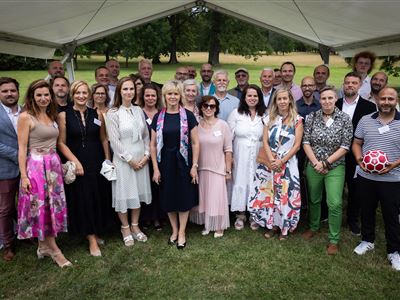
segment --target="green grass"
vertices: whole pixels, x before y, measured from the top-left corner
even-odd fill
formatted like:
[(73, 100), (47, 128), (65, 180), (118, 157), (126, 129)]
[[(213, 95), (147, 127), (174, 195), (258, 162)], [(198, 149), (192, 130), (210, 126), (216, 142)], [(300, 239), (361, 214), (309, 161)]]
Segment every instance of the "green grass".
[(225, 233), (224, 238), (216, 240), (210, 235), (203, 238), (200, 226), (190, 225), (188, 232), (188, 247), (182, 251), (167, 245), (170, 230), (166, 226), (162, 232), (148, 231), (149, 239), (147, 243), (137, 243), (131, 248), (124, 247), (118, 232), (106, 238), (106, 245), (102, 247), (103, 258), (93, 258), (88, 255), (87, 244), (85, 240), (62, 235), (58, 241), (65, 254), (74, 264), (72, 268), (61, 270), (48, 258), (39, 261), (35, 256), (35, 246), (27, 243), (19, 243), (16, 260), (10, 263), (0, 262), (0, 298), (9, 299), (79, 299), (120, 299), (124, 298), (145, 299), (220, 299), (224, 298), (239, 299), (375, 299), (397, 299), (400, 274), (392, 270), (386, 259), (383, 233), (383, 229), (380, 222), (377, 229), (376, 250), (360, 258), (351, 252), (360, 239), (350, 235), (343, 227), (339, 254), (333, 258), (324, 253), (327, 240), (327, 224), (323, 225), (321, 232), (313, 241), (304, 241), (299, 234), (303, 229), (291, 235), (288, 241), (281, 242), (276, 239), (266, 240), (262, 237), (262, 229), (254, 232), (247, 228), (240, 232), (230, 229)]

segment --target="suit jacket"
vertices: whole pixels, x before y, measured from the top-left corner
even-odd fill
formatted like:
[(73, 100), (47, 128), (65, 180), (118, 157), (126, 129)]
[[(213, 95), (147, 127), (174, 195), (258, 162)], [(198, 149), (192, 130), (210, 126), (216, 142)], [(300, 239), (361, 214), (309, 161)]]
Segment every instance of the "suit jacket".
[[(377, 110), (375, 104), (367, 100), (366, 100), (360, 96), (356, 106), (352, 120), (353, 128), (353, 134), (359, 122), (362, 117), (371, 113), (375, 112)], [(351, 148), (350, 150), (346, 155), (346, 167), (351, 174), (348, 174), (348, 176), (353, 176), (357, 163), (352, 153)], [(343, 98), (341, 98), (337, 100), (336, 105), (341, 111), (343, 107)]]
[(7, 179), (11, 179), (15, 178), (19, 175), (18, 156), (18, 145), (17, 134), (5, 110), (1, 104), (0, 107), (0, 180)]

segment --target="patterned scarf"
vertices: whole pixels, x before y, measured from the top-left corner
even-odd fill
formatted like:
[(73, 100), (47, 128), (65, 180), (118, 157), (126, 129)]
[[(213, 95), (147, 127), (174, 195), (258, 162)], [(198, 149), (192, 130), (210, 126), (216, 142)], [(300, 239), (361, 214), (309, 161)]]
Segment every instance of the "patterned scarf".
[[(179, 110), (180, 118), (180, 152), (184, 159), (185, 159), (186, 165), (189, 165), (188, 158), (189, 136), (189, 131), (186, 110), (181, 106)], [(161, 163), (161, 150), (163, 146), (163, 131), (166, 108), (163, 108), (160, 112), (157, 121), (156, 131), (157, 141), (157, 161)]]

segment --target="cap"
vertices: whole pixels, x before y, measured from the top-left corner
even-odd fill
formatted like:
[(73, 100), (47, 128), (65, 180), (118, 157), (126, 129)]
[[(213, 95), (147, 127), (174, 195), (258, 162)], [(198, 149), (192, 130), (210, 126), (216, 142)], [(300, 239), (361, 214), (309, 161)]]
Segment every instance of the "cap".
[(248, 70), (246, 68), (240, 67), (242, 68), (238, 68), (235, 72), (235, 75), (240, 72), (246, 72), (244, 73), (249, 74)]

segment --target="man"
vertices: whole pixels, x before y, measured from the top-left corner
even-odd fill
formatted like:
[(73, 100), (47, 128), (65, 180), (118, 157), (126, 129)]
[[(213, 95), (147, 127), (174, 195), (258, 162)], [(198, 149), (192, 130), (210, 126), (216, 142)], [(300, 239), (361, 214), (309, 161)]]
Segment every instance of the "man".
[(110, 99), (109, 107), (113, 107), (112, 106), (114, 102), (115, 86), (113, 89), (112, 86), (110, 83), (111, 81), (110, 77), (111, 78), (109, 69), (105, 66), (100, 66), (96, 68), (95, 73), (95, 81), (100, 84), (106, 85), (108, 89), (108, 93), (111, 100)]
[(330, 75), (330, 71), (329, 67), (323, 64), (316, 67), (315, 68), (313, 74), (314, 79), (316, 87), (316, 89), (314, 93), (314, 96), (318, 101), (320, 96), (320, 92), (323, 88), (327, 86), (327, 81)]
[(19, 96), (19, 84), (15, 79), (7, 77), (1, 77), (0, 80), (0, 135), (0, 239), (4, 245), (3, 259), (6, 261), (12, 261), (15, 255), (14, 242), (14, 218), (16, 217), (15, 198), (18, 190), (19, 178), (18, 156), (17, 123), (21, 108), (18, 104)]
[(48, 73), (50, 78), (52, 78), (55, 76), (65, 76), (65, 73), (63, 65), (59, 60), (53, 60), (48, 66)]
[(110, 85), (116, 87), (118, 83), (118, 77), (120, 73), (120, 66), (119, 62), (115, 59), (110, 59), (110, 60), (106, 62), (106, 67), (109, 71), (110, 77)]
[(143, 79), (145, 83), (153, 83), (157, 85), (160, 89), (161, 90), (163, 86), (162, 84), (155, 82), (154, 82), (151, 80), (153, 72), (152, 63), (150, 60), (146, 59), (141, 59), (138, 64), (138, 70), (139, 74)]
[[(362, 98), (358, 93), (361, 86), (361, 76), (355, 72), (351, 72), (345, 75), (343, 86), (344, 98), (339, 98), (335, 105), (341, 110), (349, 115), (352, 120), (353, 128), (353, 132), (356, 128), (361, 118), (366, 115), (376, 111), (376, 106), (372, 103)], [(347, 223), (352, 234), (356, 235), (360, 235), (360, 229), (358, 223), (358, 217), (360, 213), (360, 205), (355, 194), (355, 190), (356, 178), (354, 178), (355, 171), (357, 164), (354, 157), (351, 152), (346, 154), (346, 164), (345, 179), (348, 190), (347, 207)]]
[(273, 69), (269, 68), (264, 68), (261, 73), (260, 76), (261, 89), (263, 94), (263, 99), (266, 107), (268, 108), (275, 90), (273, 86), (274, 80), (274, 73)]
[(70, 103), (69, 98), (69, 90), (70, 84), (67, 78), (66, 77), (57, 75), (51, 81), (51, 86), (53, 90), (55, 97), (55, 99), (58, 105), (58, 112), (61, 112), (65, 111)]
[(181, 81), (182, 83), (189, 78), (189, 73), (187, 67), (181, 66), (176, 69), (175, 78), (175, 80)]
[(289, 90), (290, 90), (293, 96), (295, 101), (299, 100), (302, 96), (302, 92), (299, 86), (295, 85), (293, 81), (296, 70), (295, 65), (291, 62), (287, 61), (289, 62), (284, 62), (281, 66), (280, 70), (282, 77), (282, 82), (278, 87), (277, 85), (277, 89), (282, 88)]
[(240, 102), (238, 98), (229, 94), (227, 90), (229, 83), (228, 73), (224, 70), (217, 70), (214, 75), (214, 83), (216, 90), (214, 96), (219, 100), (219, 104), (220, 112), (218, 116), (221, 119), (227, 121), (228, 118), (231, 112), (238, 107)]
[(237, 82), (237, 86), (234, 88), (229, 90), (228, 93), (234, 96), (239, 99), (241, 99), (243, 91), (249, 84), (249, 74), (247, 69), (243, 68), (238, 68), (235, 72), (235, 78)]
[(366, 99), (376, 104), (377, 102), (379, 92), (385, 87), (387, 86), (388, 80), (388, 76), (383, 72), (377, 72), (371, 77), (370, 88), (371, 86), (371, 91), (369, 95)]
[[(399, 221), (400, 191), (400, 113), (395, 109), (398, 99), (398, 95), (395, 89), (386, 87), (379, 92), (377, 101), (378, 111), (363, 117), (359, 123), (355, 132), (352, 150), (360, 168), (357, 171), (357, 196), (362, 202), (361, 214), (362, 236), (362, 241), (354, 250), (355, 254), (362, 255), (368, 251), (374, 249), (376, 209), (380, 200), (385, 229), (387, 257), (395, 271), (400, 271), (400, 225)], [(390, 161), (380, 173), (371, 173), (366, 170), (363, 161), (363, 155), (368, 151), (378, 149), (386, 153)]]
[(191, 66), (187, 66), (187, 68), (189, 75), (189, 79), (195, 79), (197, 75), (197, 74), (196, 70), (194, 66), (190, 65)]
[(202, 79), (202, 83), (201, 81), (199, 85), (199, 90), (200, 96), (211, 95), (212, 95), (216, 92), (215, 86), (211, 80), (213, 75), (212, 65), (208, 63), (201, 65), (201, 67), (200, 74)]
[(279, 68), (275, 68), (274, 71), (274, 81), (273, 86), (275, 87), (279, 86), (282, 82), (282, 78), (280, 69)]

